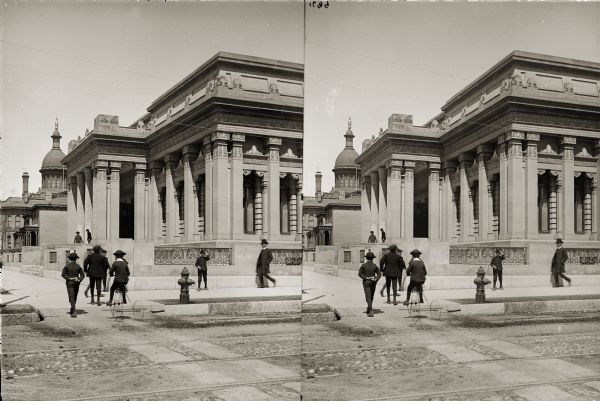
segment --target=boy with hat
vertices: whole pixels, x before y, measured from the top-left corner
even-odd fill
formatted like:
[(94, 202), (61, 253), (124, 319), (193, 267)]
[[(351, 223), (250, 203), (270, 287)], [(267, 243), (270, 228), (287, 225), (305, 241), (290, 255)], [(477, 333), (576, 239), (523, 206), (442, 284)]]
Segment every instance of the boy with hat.
[(500, 251), (497, 247), (495, 250), (495, 256), (493, 256), (491, 260), (490, 265), (493, 269), (493, 286), (492, 290), (495, 291), (496, 289), (496, 283), (498, 278), (500, 284), (499, 289), (503, 291), (502, 276), (502, 271), (503, 269), (502, 262), (505, 258), (504, 254)]
[(410, 276), (410, 282), (407, 291), (407, 296), (404, 305), (408, 305), (410, 297), (412, 290), (416, 288), (419, 293), (420, 303), (423, 303), (423, 296), (422, 294), (423, 290), (422, 286), (425, 281), (427, 273), (426, 268), (424, 262), (420, 258), (421, 253), (418, 249), (414, 249), (414, 250), (410, 252), (412, 258), (409, 263), (406, 273), (407, 276)]
[(270, 262), (274, 259), (271, 251), (268, 247), (268, 241), (262, 238), (261, 243), (262, 248), (257, 260), (256, 268), (256, 272), (258, 276), (259, 282), (259, 288), (264, 288), (264, 279), (265, 277), (272, 282), (275, 287), (276, 285), (276, 280), (269, 275), (270, 271)]
[(110, 296), (109, 301), (106, 305), (111, 306), (113, 301), (114, 293), (117, 288), (121, 291), (123, 298), (123, 303), (126, 304), (126, 286), (130, 273), (127, 262), (122, 257), (127, 254), (121, 250), (114, 251), (115, 261), (112, 265), (110, 269), (109, 274), (112, 278), (114, 275), (114, 281), (110, 289)]
[(563, 242), (561, 238), (556, 239), (556, 244), (557, 248), (553, 257), (552, 262), (551, 268), (553, 283), (552, 282), (553, 287), (558, 287), (562, 286), (559, 280), (559, 276), (568, 282), (569, 287), (571, 284), (571, 279), (565, 275), (565, 264), (568, 259), (567, 251), (562, 247)]
[(79, 257), (74, 251), (68, 255), (69, 262), (64, 267), (62, 271), (62, 277), (65, 279), (69, 301), (71, 307), (69, 313), (73, 319), (77, 317), (76, 304), (80, 283), (85, 277), (83, 270), (76, 262)]
[(374, 296), (377, 282), (381, 277), (381, 272), (378, 266), (372, 260), (376, 257), (372, 252), (368, 252), (365, 257), (368, 261), (361, 265), (359, 269), (358, 275), (363, 281), (363, 288), (367, 305), (367, 311), (368, 317), (374, 317), (372, 306)]
[(208, 290), (207, 285), (207, 262), (210, 258), (203, 249), (201, 250), (199, 255), (196, 260), (195, 265), (197, 267), (198, 279), (198, 284), (197, 291), (200, 291), (202, 278), (204, 279), (205, 286), (205, 290)]

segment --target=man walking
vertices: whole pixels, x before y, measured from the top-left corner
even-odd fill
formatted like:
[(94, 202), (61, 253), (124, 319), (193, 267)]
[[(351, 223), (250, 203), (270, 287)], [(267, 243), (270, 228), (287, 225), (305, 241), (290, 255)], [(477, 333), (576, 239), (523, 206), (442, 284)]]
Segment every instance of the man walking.
[(264, 288), (264, 279), (265, 277), (272, 282), (275, 287), (276, 285), (276, 280), (269, 275), (270, 271), (270, 262), (274, 259), (271, 251), (268, 247), (268, 241), (262, 238), (261, 243), (262, 248), (257, 260), (256, 268), (256, 272), (258, 276), (259, 280), (259, 288)]
[(101, 248), (98, 244), (93, 247), (93, 252), (84, 259), (84, 272), (86, 272), (90, 280), (91, 298), (91, 304), (94, 304), (94, 288), (96, 288), (97, 298), (97, 305), (100, 306), (101, 304), (100, 298), (101, 294), (101, 288), (103, 275), (110, 266), (107, 258), (100, 254)]
[(417, 248), (409, 253), (414, 257), (410, 261), (406, 272), (407, 276), (410, 276), (410, 282), (407, 291), (407, 296), (404, 305), (408, 305), (411, 293), (413, 289), (417, 289), (419, 293), (420, 303), (423, 303), (423, 296), (422, 294), (423, 290), (422, 286), (425, 281), (427, 273), (426, 268), (424, 262), (420, 258), (421, 252)]
[(568, 282), (569, 287), (571, 284), (571, 279), (564, 275), (565, 269), (565, 263), (568, 258), (567, 252), (562, 246), (563, 242), (561, 238), (556, 239), (556, 244), (557, 248), (553, 257), (552, 261), (551, 270), (553, 278), (553, 287), (560, 287), (562, 286), (559, 281), (559, 276)]
[(363, 281), (363, 288), (367, 305), (367, 312), (368, 317), (374, 317), (372, 305), (377, 282), (381, 277), (381, 272), (375, 263), (372, 262), (375, 256), (372, 252), (368, 252), (365, 257), (368, 261), (361, 265), (359, 269), (358, 275)]
[(199, 255), (196, 260), (195, 265), (197, 269), (198, 279), (198, 284), (197, 291), (200, 291), (202, 278), (204, 279), (205, 286), (204, 289), (208, 291), (207, 284), (207, 261), (211, 259), (204, 250), (201, 250)]
[(70, 309), (69, 313), (73, 319), (77, 317), (76, 304), (80, 283), (85, 277), (83, 270), (76, 262), (79, 257), (74, 251), (68, 255), (69, 262), (64, 267), (62, 271), (62, 276), (65, 280), (70, 305)]
[(398, 254), (397, 251), (402, 252), (402, 250), (398, 250), (396, 245), (392, 244), (389, 248), (389, 252), (383, 256), (380, 262), (380, 269), (383, 273), (386, 279), (385, 286), (381, 289), (380, 293), (383, 297), (384, 288), (387, 289), (387, 303), (390, 304), (390, 284), (393, 291), (393, 304), (397, 306), (396, 296), (397, 298), (397, 290), (400, 283), (401, 285), (402, 272), (406, 267), (405, 263), (401, 255)]
[(110, 296), (109, 301), (106, 305), (111, 306), (113, 301), (114, 293), (116, 289), (120, 289), (123, 299), (123, 304), (126, 304), (126, 285), (128, 281), (130, 273), (127, 262), (122, 257), (127, 254), (120, 250), (114, 251), (115, 261), (110, 268), (109, 275), (114, 278), (113, 283), (110, 289)]
[(493, 269), (493, 286), (492, 290), (495, 291), (496, 289), (496, 283), (499, 279), (499, 289), (504, 290), (502, 282), (502, 271), (503, 269), (502, 262), (505, 258), (504, 254), (497, 248), (495, 251), (495, 256), (492, 257), (490, 264)]

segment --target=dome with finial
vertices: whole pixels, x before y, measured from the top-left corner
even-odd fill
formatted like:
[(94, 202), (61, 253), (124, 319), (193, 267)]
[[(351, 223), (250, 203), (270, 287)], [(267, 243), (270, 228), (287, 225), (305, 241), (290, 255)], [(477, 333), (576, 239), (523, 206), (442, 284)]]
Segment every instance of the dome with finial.
[(351, 128), (351, 117), (348, 120), (348, 128), (344, 136), (346, 139), (346, 145), (344, 149), (340, 152), (336, 159), (334, 167), (334, 172), (339, 169), (343, 169), (348, 168), (355, 169), (357, 165), (356, 166), (355, 159), (360, 155), (354, 150), (353, 143), (354, 135)]
[(56, 119), (55, 124), (55, 129), (51, 137), (53, 141), (51, 150), (47, 153), (42, 162), (40, 173), (49, 170), (55, 170), (59, 169), (62, 170), (63, 168), (61, 161), (65, 156), (63, 152), (60, 147), (61, 136), (58, 130), (58, 119)]

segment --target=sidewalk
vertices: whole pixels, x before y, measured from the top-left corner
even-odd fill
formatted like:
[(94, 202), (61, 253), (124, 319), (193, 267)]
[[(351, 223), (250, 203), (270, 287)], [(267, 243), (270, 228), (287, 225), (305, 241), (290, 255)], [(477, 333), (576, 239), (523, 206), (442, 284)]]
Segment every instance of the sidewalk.
[[(337, 309), (356, 308), (364, 309), (366, 304), (360, 278), (351, 279), (303, 270), (303, 303), (325, 303)], [(534, 302), (536, 298), (573, 296), (584, 295), (600, 295), (600, 286), (579, 286), (555, 288), (550, 287), (510, 288), (504, 290), (492, 291), (488, 285), (486, 289), (486, 300), (512, 298), (529, 298)], [(454, 290), (425, 290), (424, 295), (428, 301), (437, 300), (442, 304), (452, 303), (453, 300), (466, 299), (475, 299), (475, 289), (456, 289)], [(374, 304), (375, 308), (395, 308), (385, 303), (386, 299), (377, 294), (385, 281), (382, 277), (378, 284)], [(406, 293), (402, 292), (398, 301), (405, 301)], [(469, 305), (470, 308), (476, 305)], [(499, 306), (504, 304), (495, 304)]]
[[(29, 275), (3, 269), (0, 286), (11, 293), (1, 295), (1, 302), (6, 303), (24, 297), (11, 304), (29, 304), (39, 309), (48, 309), (61, 308), (68, 309), (68, 299), (64, 281), (57, 280), (50, 278)], [(197, 299), (253, 297), (266, 298), (276, 296), (300, 296), (301, 290), (297, 287), (271, 287), (262, 289), (258, 288), (221, 288), (198, 291), (194, 288), (190, 288), (190, 301)], [(138, 290), (129, 292), (132, 301), (150, 301), (154, 300), (179, 299), (179, 290)], [(86, 277), (81, 286), (78, 298), (78, 308), (89, 306), (89, 298), (85, 298), (83, 293), (89, 282)], [(102, 303), (106, 303), (110, 297), (107, 291), (101, 299)]]

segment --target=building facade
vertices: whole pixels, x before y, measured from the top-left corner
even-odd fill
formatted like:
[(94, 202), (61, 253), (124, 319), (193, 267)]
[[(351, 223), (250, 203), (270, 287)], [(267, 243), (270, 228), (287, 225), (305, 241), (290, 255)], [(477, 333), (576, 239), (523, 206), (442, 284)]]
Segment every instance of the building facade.
[(176, 274), (182, 265), (192, 265), (200, 248), (208, 250), (213, 263), (222, 266), (216, 275), (253, 277), (255, 260), (261, 238), (268, 239), (274, 252), (276, 274), (300, 275), (302, 230), (297, 216), (301, 216), (303, 109), (303, 66), (294, 63), (220, 52), (153, 102), (142, 117), (127, 127), (120, 126), (118, 116), (99, 115), (95, 120), (93, 130), (79, 141), (71, 143), (69, 152), (62, 162), (67, 166), (68, 184), (68, 242), (74, 232), (90, 229), (95, 239), (109, 247), (119, 247), (131, 249), (139, 275), (160, 276)]

